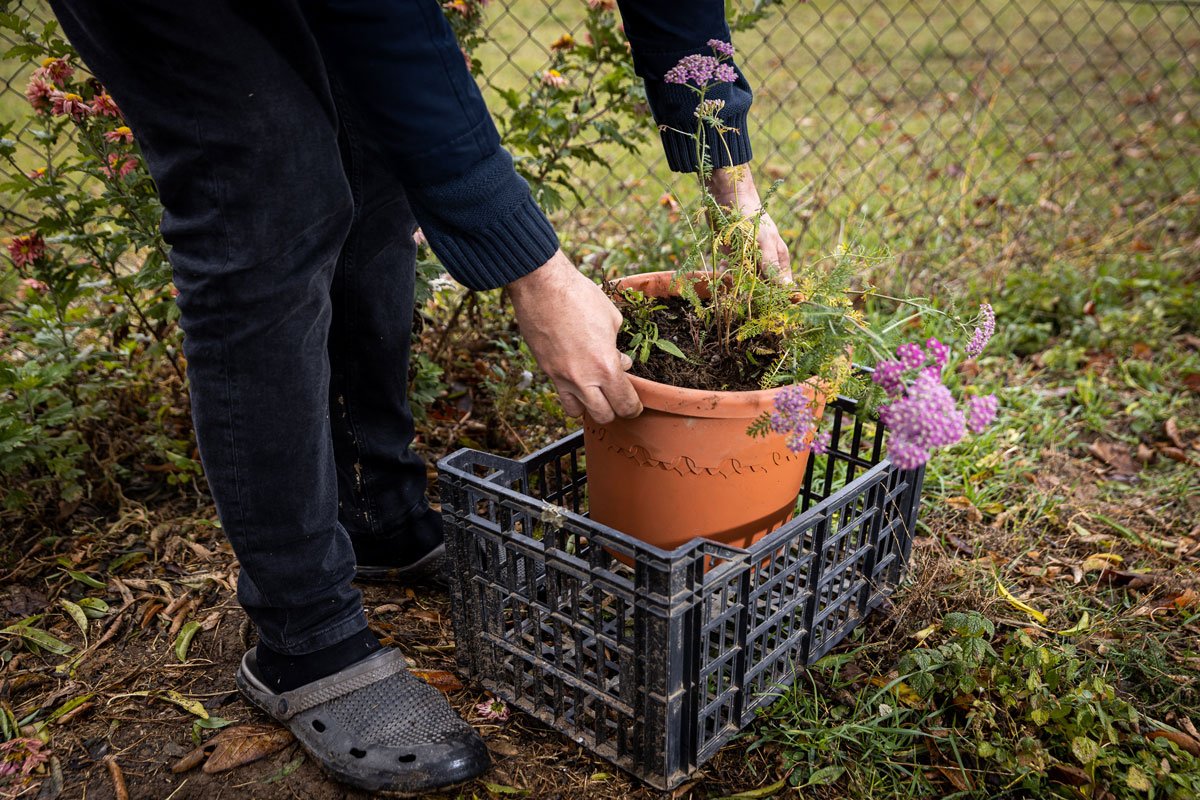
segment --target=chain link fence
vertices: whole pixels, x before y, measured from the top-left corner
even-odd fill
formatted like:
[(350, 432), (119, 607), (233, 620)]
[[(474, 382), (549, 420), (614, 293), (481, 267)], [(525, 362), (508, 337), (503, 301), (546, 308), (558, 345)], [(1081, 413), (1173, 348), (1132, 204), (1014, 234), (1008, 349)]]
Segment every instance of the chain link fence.
[[(952, 232), (1018, 218), (1029, 208), (1056, 210), (1084, 203), (1191, 203), (1200, 184), (1200, 3), (1191, 0), (817, 0), (784, 0), (754, 29), (734, 36), (740, 61), (756, 92), (751, 118), (756, 167), (768, 181), (783, 181), (773, 209), (788, 235), (798, 240), (807, 232), (833, 230), (850, 215), (876, 214), (891, 225)], [(633, 155), (612, 146), (603, 165), (579, 172), (583, 205), (563, 211), (561, 223), (575, 241), (621, 237), (642, 228), (666, 201), (662, 195), (687, 182), (670, 176), (656, 143)], [(565, 32), (580, 33), (586, 0), (511, 0), (486, 6), (486, 44), (474, 54), (484, 64), (484, 91), (525, 86), (549, 61), (550, 44)], [(25, 117), (24, 87), (29, 65), (0, 60), (0, 121)], [(44, 20), (49, 14), (36, 0), (22, 0), (15, 9)]]

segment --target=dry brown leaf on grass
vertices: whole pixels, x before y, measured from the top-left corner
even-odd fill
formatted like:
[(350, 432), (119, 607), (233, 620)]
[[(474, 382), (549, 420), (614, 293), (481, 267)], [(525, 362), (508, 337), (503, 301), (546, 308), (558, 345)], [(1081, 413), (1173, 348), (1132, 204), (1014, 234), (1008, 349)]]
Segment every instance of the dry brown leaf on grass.
[(1157, 598), (1138, 607), (1131, 612), (1133, 616), (1146, 616), (1153, 617), (1161, 613), (1169, 613), (1173, 611), (1183, 612), (1192, 610), (1200, 607), (1200, 593), (1191, 588), (1187, 588), (1182, 590)]
[(1078, 787), (1090, 785), (1091, 779), (1085, 771), (1072, 765), (1056, 763), (1049, 766), (1048, 772), (1051, 777), (1060, 783)]
[(463, 685), (459, 678), (450, 672), (438, 670), (411, 669), (410, 673), (446, 694), (463, 690)]
[(1170, 417), (1164, 424), (1164, 432), (1172, 444), (1178, 448), (1186, 448), (1186, 444), (1181, 438), (1179, 433), (1177, 421), (1175, 417)]
[(1172, 446), (1161, 446), (1160, 451), (1169, 458), (1178, 462), (1191, 465), (1197, 464), (1183, 449)]
[(1185, 733), (1176, 731), (1158, 730), (1147, 734), (1147, 739), (1165, 738), (1177, 745), (1179, 748), (1189, 753), (1195, 757), (1200, 758), (1200, 741)]
[(171, 768), (174, 773), (186, 772), (203, 763), (203, 772), (210, 774), (231, 770), (254, 762), (280, 751), (294, 741), (294, 736), (286, 729), (278, 726), (250, 724), (228, 729), (220, 733), (208, 742), (184, 756)]
[(1097, 440), (1088, 445), (1088, 452), (1097, 459), (1112, 469), (1116, 475), (1132, 476), (1136, 474), (1140, 468), (1131, 455), (1128, 445), (1101, 440)]

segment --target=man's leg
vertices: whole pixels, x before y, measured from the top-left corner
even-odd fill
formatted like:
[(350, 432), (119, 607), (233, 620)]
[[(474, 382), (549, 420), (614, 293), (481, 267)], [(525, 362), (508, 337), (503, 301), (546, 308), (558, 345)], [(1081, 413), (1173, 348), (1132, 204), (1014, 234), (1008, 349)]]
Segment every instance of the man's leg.
[(359, 113), (332, 81), (341, 124), (339, 140), (344, 166), (354, 198), (355, 217), (335, 271), (332, 289), (333, 313), (329, 345), (331, 371), (330, 408), (339, 492), (339, 518), (352, 537), (362, 577), (424, 573), (436, 565), (443, 550), (440, 515), (430, 510), (425, 499), (426, 476), (424, 460), (409, 449), (415, 432), (407, 391), (412, 322), (416, 248), (412, 236), (416, 224), (399, 177), (390, 172), (373, 136), (359, 122)]
[[(366, 626), (360, 594), (350, 586), (356, 563), (350, 538), (338, 520), (337, 476), (329, 412), (330, 376), (328, 354), (334, 275), (356, 212), (338, 147), (336, 111), (319, 51), (295, 2), (52, 0), (65, 32), (123, 109), (145, 153), (164, 205), (163, 234), (171, 245), (197, 435), (205, 469), (224, 528), (242, 564), (238, 597), (260, 632), (260, 647), (244, 655), (237, 685), (254, 704), (288, 726), (316, 760), (338, 778), (370, 790), (421, 792), (475, 777), (489, 764), (485, 747), (475, 731), (458, 717), (440, 692), (408, 673), (401, 653), (381, 650)], [(362, 243), (364, 264), (373, 261), (372, 244)]]
[(336, 261), (352, 220), (352, 198), (339, 158), (336, 115), (319, 55), (301, 16), (286, 4), (245, 4), (237, 10), (224, 4), (110, 4), (62, 0), (54, 4), (65, 31), (120, 104), (141, 143), (164, 204), (163, 233), (172, 246), (197, 438), (218, 511), (242, 566), (238, 596), (269, 648), (281, 654), (305, 654), (336, 644), (366, 629), (359, 593), (350, 586), (355, 561), (349, 540), (337, 520), (335, 467), (328, 415), (327, 335), (331, 313), (329, 291)]

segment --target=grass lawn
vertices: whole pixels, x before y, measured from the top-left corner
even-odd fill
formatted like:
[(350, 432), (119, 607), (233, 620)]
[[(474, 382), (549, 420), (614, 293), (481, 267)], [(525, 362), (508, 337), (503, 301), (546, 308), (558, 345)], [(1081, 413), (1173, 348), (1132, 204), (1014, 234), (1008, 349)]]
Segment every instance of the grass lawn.
[[(866, 620), (847, 644), (801, 675), (744, 738), (724, 749), (676, 796), (697, 798), (1200, 797), (1200, 281), (1200, 23), (1187, 6), (1056, 0), (880, 2), (856, 12), (850, 4), (813, 0), (766, 21), (770, 35), (736, 37), (756, 90), (753, 134), (763, 176), (784, 181), (774, 207), (798, 261), (815, 264), (842, 247), (882, 291), (920, 294), (943, 306), (991, 301), (999, 319), (994, 344), (962, 377), (1001, 397), (1001, 420), (987, 434), (932, 461), (910, 572), (889, 605)], [(43, 731), (57, 761), (43, 782), (67, 797), (114, 797), (107, 758), (120, 765), (134, 798), (355, 798), (326, 780), (294, 745), (229, 773), (173, 772), (169, 768), (221, 724), (263, 721), (234, 693), (233, 668), (251, 635), (232, 596), (236, 568), (206, 495), (191, 486), (166, 486), (156, 472), (131, 463), (118, 507), (84, 505), (47, 520), (0, 515), (0, 627), (28, 618), (72, 649), (59, 655), (10, 632), (0, 639), (0, 707), (27, 732)], [(528, 452), (565, 430), (548, 386), (521, 379), (530, 364), (502, 302), (446, 291), (425, 311), (422, 369), (439, 370), (417, 446), (433, 460), (464, 444), (512, 456)], [(670, 265), (684, 249), (658, 197), (673, 183), (654, 149), (579, 173), (599, 200), (558, 220), (569, 250), (598, 274)], [(486, 778), (444, 797), (652, 798), (656, 795), (538, 723), (517, 714), (508, 722), (478, 722), (497, 763)], [(376, 586), (364, 590), (373, 629), (425, 669), (452, 669), (454, 644), (445, 597), (432, 589)], [(541, 0), (490, 5), (490, 43), (475, 55), (488, 67), (510, 58), (496, 85), (518, 86), (544, 64), (545, 47), (582, 16), (569, 2), (552, 15)], [(471, 686), (451, 688), (451, 701), (470, 718), (483, 693)], [(106, 607), (81, 624), (70, 606), (90, 596)], [(0, 122), (23, 104), (0, 92)], [(201, 718), (171, 691), (202, 703), (210, 721)], [(179, 634), (190, 621), (201, 626), (181, 652)]]

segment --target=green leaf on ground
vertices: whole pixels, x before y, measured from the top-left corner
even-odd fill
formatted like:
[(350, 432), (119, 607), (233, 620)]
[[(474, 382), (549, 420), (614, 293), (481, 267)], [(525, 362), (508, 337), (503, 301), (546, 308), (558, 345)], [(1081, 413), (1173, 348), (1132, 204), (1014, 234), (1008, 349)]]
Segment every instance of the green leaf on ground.
[(19, 623), (0, 630), (0, 634), (5, 634), (16, 637), (56, 655), (66, 655), (74, 649), (71, 645), (38, 628)]
[(200, 629), (201, 625), (196, 621), (190, 621), (181, 628), (174, 645), (174, 652), (180, 662), (186, 662), (188, 650), (195, 635)]
[(65, 598), (60, 598), (59, 603), (67, 614), (75, 623), (79, 627), (85, 638), (85, 643), (88, 632), (89, 621), (84, 609), (79, 605)]

